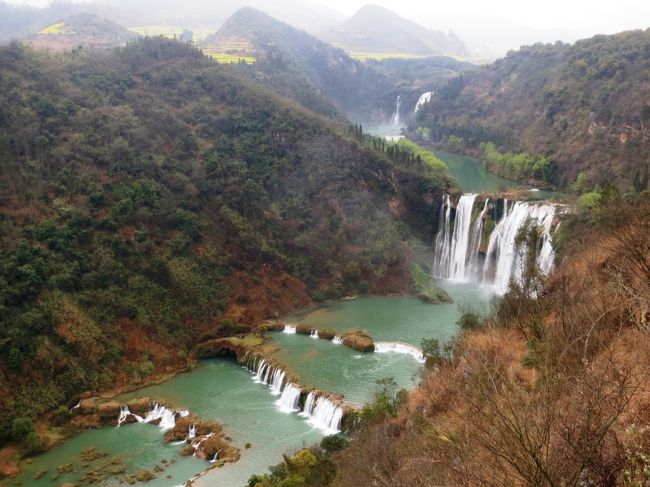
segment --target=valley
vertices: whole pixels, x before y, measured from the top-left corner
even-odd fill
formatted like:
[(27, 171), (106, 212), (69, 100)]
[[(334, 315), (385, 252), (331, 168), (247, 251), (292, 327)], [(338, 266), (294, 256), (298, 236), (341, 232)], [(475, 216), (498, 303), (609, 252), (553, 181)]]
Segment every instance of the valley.
[(576, 42), (522, 46), (481, 67), (465, 61), (477, 53), (450, 29), (434, 28), (377, 5), (348, 6), (348, 14), (289, 0), (211, 5), (192, 0), (181, 8), (171, 0), (149, 5), (111, 0), (106, 3), (56, 4), (41, 8), (0, 3), (0, 203), (0, 486), (69, 487), (132, 485), (162, 487), (323, 487), (464, 485), (469, 486), (643, 486), (650, 481), (649, 323), (650, 275), (649, 99), (650, 29), (596, 36)]

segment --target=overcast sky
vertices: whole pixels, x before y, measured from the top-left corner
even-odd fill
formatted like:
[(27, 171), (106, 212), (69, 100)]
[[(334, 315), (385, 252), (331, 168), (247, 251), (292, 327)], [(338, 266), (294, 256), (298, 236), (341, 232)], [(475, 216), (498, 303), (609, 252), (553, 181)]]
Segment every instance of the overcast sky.
[[(597, 33), (612, 33), (629, 29), (650, 27), (650, 0), (459, 0), (314, 0), (319, 3), (347, 14), (351, 14), (360, 7), (369, 3), (375, 3), (395, 11), (401, 15), (429, 26), (434, 26), (455, 17), (478, 16), (486, 16), (506, 19), (537, 29), (564, 29), (591, 35)], [(49, 0), (8, 0), (11, 3), (41, 6), (48, 4)]]

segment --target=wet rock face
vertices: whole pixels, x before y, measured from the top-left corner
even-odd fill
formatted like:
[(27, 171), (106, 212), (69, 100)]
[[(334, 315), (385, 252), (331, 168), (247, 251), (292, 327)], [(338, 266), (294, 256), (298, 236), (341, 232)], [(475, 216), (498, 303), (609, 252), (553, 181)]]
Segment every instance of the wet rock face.
[(353, 349), (363, 352), (374, 352), (374, 342), (372, 337), (366, 333), (362, 331), (355, 331), (347, 334), (343, 336), (343, 344)]

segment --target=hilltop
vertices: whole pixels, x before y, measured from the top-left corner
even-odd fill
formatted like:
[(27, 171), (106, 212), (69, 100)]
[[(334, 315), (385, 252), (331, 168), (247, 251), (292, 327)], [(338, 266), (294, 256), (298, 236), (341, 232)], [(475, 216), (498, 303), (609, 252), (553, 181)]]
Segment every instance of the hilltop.
[[(626, 32), (609, 36), (601, 35), (572, 44), (538, 44), (520, 49), (489, 65), (452, 80), (419, 114), (419, 118), (409, 127), (413, 135), (437, 143), (450, 143), (456, 150), (464, 150), (484, 158), (495, 172), (519, 179), (540, 178), (566, 185), (578, 181), (581, 191), (613, 182), (627, 187), (647, 167), (650, 150), (650, 81), (647, 74), (650, 70), (650, 30)], [(515, 155), (523, 152), (544, 157), (549, 164), (558, 166), (546, 175), (530, 165), (543, 160), (522, 156), (517, 161)]]
[(467, 55), (467, 49), (461, 40), (452, 32), (446, 33), (429, 29), (404, 18), (389, 10), (376, 5), (366, 5), (360, 9), (348, 20), (323, 34), (322, 38), (331, 43), (344, 48), (349, 52), (427, 55)]
[(130, 40), (135, 39), (137, 35), (118, 24), (110, 20), (91, 13), (80, 13), (66, 18), (42, 29), (38, 34), (28, 38), (26, 42), (31, 46), (38, 49), (59, 50), (68, 50), (80, 47), (95, 49), (107, 49), (125, 45)]

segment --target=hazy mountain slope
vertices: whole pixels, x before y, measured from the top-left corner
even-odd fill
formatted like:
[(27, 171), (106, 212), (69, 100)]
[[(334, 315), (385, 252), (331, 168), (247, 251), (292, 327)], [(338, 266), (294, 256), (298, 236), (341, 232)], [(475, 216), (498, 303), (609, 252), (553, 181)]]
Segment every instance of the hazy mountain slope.
[(38, 34), (27, 39), (27, 43), (36, 49), (63, 50), (75, 49), (79, 47), (103, 49), (116, 47), (125, 45), (129, 41), (138, 36), (112, 21), (93, 14), (83, 13), (71, 16), (57, 22), (41, 30)]
[(394, 96), (392, 83), (378, 72), (363, 63), (351, 59), (346, 53), (327, 44), (306, 33), (277, 20), (262, 12), (249, 8), (244, 8), (235, 13), (222, 27), (219, 31), (202, 42), (200, 47), (240, 54), (253, 55), (261, 61), (263, 70), (265, 64), (277, 69), (303, 76), (324, 95), (335, 104), (338, 109), (346, 114), (369, 113), (391, 105)]
[(240, 77), (188, 45), (158, 38), (139, 40), (120, 50), (47, 54), (16, 45), (0, 49), (0, 365), (0, 444), (8, 438), (14, 417), (34, 417), (69, 401), (82, 391), (104, 389), (117, 384), (137, 384), (152, 373), (167, 373), (186, 364), (188, 350), (207, 332), (217, 336), (245, 331), (249, 325), (317, 300), (367, 292), (401, 292), (410, 286), (406, 242), (413, 228), (430, 240), (436, 194), (450, 186), (446, 176), (416, 163), (397, 162), (356, 142), (336, 125)]
[(572, 183), (580, 172), (584, 172), (588, 184), (617, 182), (627, 186), (648, 161), (650, 147), (650, 30), (627, 32), (610, 36), (597, 36), (574, 44), (536, 45), (519, 50), (492, 64), (451, 82), (420, 114), (419, 121), (410, 128), (414, 133), (417, 127), (427, 128), (417, 132), (435, 142), (446, 141), (451, 134), (463, 138), (462, 145), (469, 150), (476, 150), (481, 142), (492, 141), (504, 149), (545, 155), (557, 162), (559, 171), (558, 182)]
[(347, 21), (325, 33), (322, 38), (329, 42), (343, 47), (349, 51), (367, 53), (403, 53), (429, 55), (434, 54), (463, 55), (467, 54), (467, 50), (462, 41), (451, 32), (447, 34), (429, 29), (409, 20), (403, 18), (387, 9), (374, 5), (368, 5), (361, 8)]

